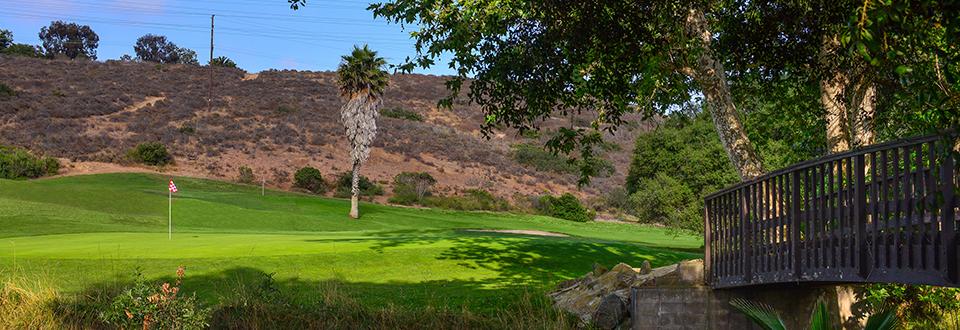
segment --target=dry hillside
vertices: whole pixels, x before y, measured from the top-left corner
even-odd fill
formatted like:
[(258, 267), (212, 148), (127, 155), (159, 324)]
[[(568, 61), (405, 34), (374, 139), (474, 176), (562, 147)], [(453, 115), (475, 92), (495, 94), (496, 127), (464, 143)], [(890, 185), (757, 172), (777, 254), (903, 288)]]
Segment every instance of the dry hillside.
[[(16, 90), (16, 96), (0, 97), (0, 142), (67, 159), (71, 163), (66, 170), (97, 170), (94, 162), (121, 163), (126, 150), (144, 141), (162, 141), (175, 155), (174, 173), (229, 179), (237, 176), (237, 167), (249, 166), (271, 186), (288, 187), (295, 169), (308, 165), (318, 168), (326, 176), (349, 170), (348, 154), (338, 119), (340, 101), (332, 72), (265, 71), (255, 75), (221, 67), (213, 70), (212, 100), (208, 108), (210, 71), (201, 67), (108, 61), (97, 62), (0, 57), (0, 82)], [(443, 77), (420, 75), (394, 75), (386, 94), (385, 109), (400, 108), (417, 112), (425, 118), (423, 122), (383, 117), (371, 159), (364, 165), (363, 174), (377, 181), (388, 182), (400, 171), (426, 171), (437, 177), (439, 190), (449, 194), (468, 188), (484, 188), (499, 196), (574, 191), (576, 178), (571, 173), (542, 172), (513, 160), (510, 145), (538, 140), (516, 136), (516, 132), (500, 132), (485, 140), (478, 132), (482, 117), (477, 108), (459, 101), (452, 110), (438, 110), (435, 103), (446, 94)], [(620, 146), (605, 154), (617, 169), (609, 177), (599, 178), (581, 192), (591, 196), (612, 187), (622, 185), (635, 135), (648, 126), (635, 121), (609, 140)], [(554, 119), (544, 123), (545, 134), (557, 126), (581, 124), (578, 119)]]

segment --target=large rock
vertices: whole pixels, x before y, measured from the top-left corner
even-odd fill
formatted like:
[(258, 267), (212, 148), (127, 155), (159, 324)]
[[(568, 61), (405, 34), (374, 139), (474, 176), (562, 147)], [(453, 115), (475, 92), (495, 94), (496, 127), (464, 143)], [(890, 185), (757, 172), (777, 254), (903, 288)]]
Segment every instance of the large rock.
[(628, 318), (627, 307), (629, 303), (631, 288), (649, 286), (703, 286), (703, 260), (691, 260), (672, 265), (651, 269), (647, 267), (637, 268), (621, 263), (605, 272), (591, 272), (578, 279), (563, 282), (558, 290), (549, 294), (554, 301), (556, 307), (577, 315), (583, 322), (605, 329), (613, 329), (624, 323)]

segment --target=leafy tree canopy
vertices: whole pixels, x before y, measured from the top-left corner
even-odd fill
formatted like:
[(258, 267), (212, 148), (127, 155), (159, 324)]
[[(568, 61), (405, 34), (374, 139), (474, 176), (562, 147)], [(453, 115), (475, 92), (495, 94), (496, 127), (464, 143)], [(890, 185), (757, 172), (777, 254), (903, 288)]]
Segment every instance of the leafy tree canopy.
[(62, 55), (70, 59), (83, 58), (87, 58), (95, 60), (97, 56), (96, 52), (99, 42), (99, 37), (88, 25), (79, 25), (75, 23), (68, 23), (61, 21), (52, 21), (48, 27), (43, 27), (39, 33), (45, 55), (51, 57)]
[(180, 48), (174, 43), (170, 41), (164, 36), (160, 35), (147, 34), (139, 38), (134, 46), (134, 51), (138, 60), (142, 61), (162, 63), (167, 64), (178, 63), (196, 65), (198, 64), (196, 52), (186, 48)]
[(11, 31), (3, 29), (0, 29), (0, 50), (4, 49), (8, 47), (13, 44), (13, 35)]
[(213, 59), (210, 63), (210, 65), (214, 66), (223, 67), (233, 68), (237, 68), (237, 64), (232, 60), (224, 56), (220, 56), (220, 57), (213, 58)]

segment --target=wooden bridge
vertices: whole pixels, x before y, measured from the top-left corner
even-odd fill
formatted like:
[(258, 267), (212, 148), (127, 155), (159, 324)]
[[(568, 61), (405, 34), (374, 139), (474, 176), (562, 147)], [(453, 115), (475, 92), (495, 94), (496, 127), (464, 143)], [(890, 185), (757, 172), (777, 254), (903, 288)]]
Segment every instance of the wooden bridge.
[(955, 142), (943, 136), (926, 136), (876, 145), (797, 164), (717, 192), (705, 198), (705, 261), (707, 280), (715, 288), (798, 282), (818, 282), (841, 283), (874, 282), (959, 286), (957, 224), (959, 199), (955, 195), (958, 185), (955, 160), (951, 152)]

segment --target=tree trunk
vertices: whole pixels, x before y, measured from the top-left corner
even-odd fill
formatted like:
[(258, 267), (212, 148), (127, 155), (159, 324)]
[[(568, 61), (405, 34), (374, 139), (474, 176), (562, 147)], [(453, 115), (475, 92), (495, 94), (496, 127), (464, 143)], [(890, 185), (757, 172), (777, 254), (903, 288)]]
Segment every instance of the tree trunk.
[(821, 68), (830, 72), (824, 74), (820, 82), (820, 100), (825, 112), (827, 146), (830, 153), (836, 153), (850, 150), (850, 139), (848, 126), (849, 118), (844, 95), (848, 79), (835, 62), (840, 45), (835, 35), (823, 36), (819, 57)]
[(874, 125), (876, 90), (875, 84), (869, 83), (861, 83), (857, 90), (856, 96), (853, 101), (857, 111), (853, 116), (853, 120), (851, 136), (854, 146), (858, 147), (862, 147), (874, 144), (875, 137), (874, 130)]
[(699, 84), (706, 99), (710, 105), (711, 113), (717, 132), (729, 158), (737, 170), (741, 180), (748, 180), (763, 174), (762, 165), (743, 127), (738, 112), (732, 98), (722, 63), (716, 59), (711, 49), (711, 35), (704, 13), (697, 9), (691, 9), (685, 21), (687, 32), (695, 41), (699, 41), (700, 52), (694, 67), (692, 77)]
[(359, 211), (358, 207), (360, 190), (359, 189), (359, 177), (360, 161), (354, 161), (353, 166), (352, 174), (351, 199), (351, 208), (349, 216), (354, 219), (359, 219)]

